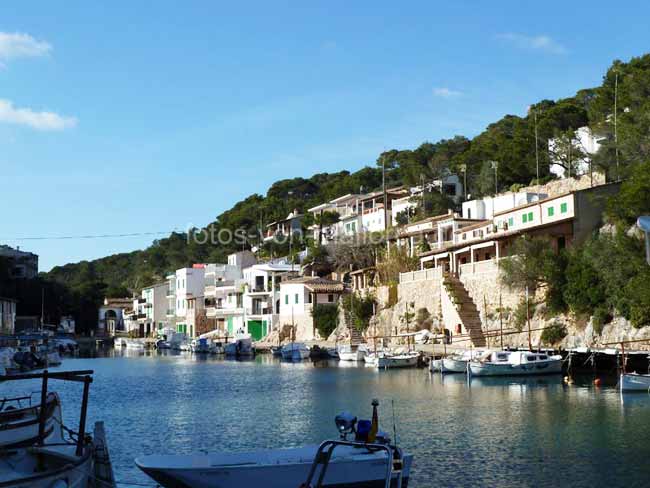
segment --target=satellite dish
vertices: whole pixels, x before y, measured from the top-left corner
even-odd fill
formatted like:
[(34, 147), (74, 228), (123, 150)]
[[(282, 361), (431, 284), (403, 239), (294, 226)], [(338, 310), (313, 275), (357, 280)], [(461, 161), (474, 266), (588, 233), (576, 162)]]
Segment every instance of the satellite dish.
[(637, 222), (637, 226), (642, 230), (647, 233), (650, 233), (650, 216), (642, 216), (638, 218)]

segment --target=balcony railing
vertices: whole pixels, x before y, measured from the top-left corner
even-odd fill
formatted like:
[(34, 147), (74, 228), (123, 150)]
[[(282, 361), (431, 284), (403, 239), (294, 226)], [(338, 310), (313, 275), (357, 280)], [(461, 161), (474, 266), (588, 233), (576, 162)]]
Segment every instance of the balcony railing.
[(254, 307), (250, 308), (247, 308), (246, 311), (247, 315), (270, 315), (273, 313), (273, 309), (270, 307)]

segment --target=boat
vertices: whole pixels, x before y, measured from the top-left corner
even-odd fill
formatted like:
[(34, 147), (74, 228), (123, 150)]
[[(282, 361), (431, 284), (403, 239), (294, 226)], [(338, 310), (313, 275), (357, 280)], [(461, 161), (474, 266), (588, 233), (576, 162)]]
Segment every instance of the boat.
[(478, 376), (499, 376), (522, 375), (553, 374), (558, 374), (562, 372), (562, 357), (559, 355), (550, 355), (543, 353), (539, 353), (528, 351), (498, 351), (488, 353), (486, 357), (468, 362), (468, 372), (473, 375)]
[[(140, 457), (135, 460), (137, 466), (160, 485), (165, 488), (187, 487), (198, 488), (231, 488), (263, 486), (267, 488), (296, 488), (302, 486), (321, 486), (325, 488), (344, 487), (407, 487), (413, 456), (394, 445), (385, 433), (378, 431), (377, 401), (373, 401), (373, 420), (360, 420), (348, 413), (343, 413), (334, 418), (341, 440), (329, 440), (317, 445), (294, 448), (236, 453), (206, 453), (186, 455), (152, 455)], [(346, 436), (354, 434), (354, 441), (348, 441)], [(322, 478), (322, 483), (313, 479), (317, 477)]]
[(126, 339), (126, 347), (127, 349), (144, 351), (145, 347), (144, 343), (141, 341), (134, 339)]
[(299, 361), (309, 359), (310, 355), (310, 350), (304, 343), (292, 342), (282, 347), (282, 359), (286, 360), (295, 361)]
[(442, 371), (442, 359), (434, 359), (432, 358), (429, 364), (429, 368), (431, 372), (438, 372)]
[(210, 346), (210, 353), (213, 354), (217, 355), (221, 355), (225, 354), (225, 347), (223, 343), (221, 342), (215, 342), (213, 341)]
[(204, 339), (195, 339), (191, 341), (190, 346), (190, 351), (197, 354), (210, 354), (210, 346), (207, 339), (203, 338)]
[(338, 349), (334, 347), (335, 348), (327, 348), (327, 353), (329, 358), (334, 359), (340, 359), (338, 352)]
[[(40, 407), (32, 407), (39, 412), (27, 408), (0, 412), (0, 419), (9, 417), (14, 414), (25, 415), (37, 437), (23, 443), (19, 446), (10, 442), (10, 438), (19, 432), (16, 428), (0, 430), (0, 442), (3, 462), (0, 466), (0, 485), (4, 488), (62, 488), (66, 487), (87, 488), (98, 486), (112, 488), (116, 486), (111, 466), (102, 423), (97, 421), (93, 437), (88, 434), (85, 430), (90, 383), (92, 371), (52, 372), (45, 371), (45, 373), (3, 376), (0, 381), (43, 379), (42, 396), (45, 400), (46, 410), (52, 409), (59, 418), (52, 416), (46, 418), (40, 415)], [(81, 405), (79, 430), (74, 440), (65, 440), (63, 433), (73, 431), (63, 427), (60, 418), (60, 403), (56, 394), (47, 392), (48, 380), (64, 380), (84, 383), (84, 391)], [(48, 435), (40, 435), (43, 431)]]
[(126, 347), (127, 343), (127, 339), (122, 337), (116, 337), (114, 340), (114, 347), (117, 348), (122, 347)]
[(479, 358), (485, 355), (485, 350), (467, 350), (449, 356), (442, 359), (440, 367), (440, 371), (443, 373), (466, 373), (468, 362), (474, 359)]
[(156, 349), (161, 350), (166, 350), (171, 349), (171, 343), (163, 339), (156, 341)]
[(229, 357), (251, 357), (255, 355), (252, 345), (252, 338), (250, 334), (245, 333), (240, 329), (233, 338), (232, 342), (227, 343), (224, 348), (225, 355)]
[(338, 346), (337, 350), (338, 356), (341, 361), (363, 361), (368, 351), (366, 345), (360, 345), (344, 344)]
[(282, 346), (275, 346), (271, 347), (271, 352), (274, 357), (282, 357)]
[(650, 374), (641, 374), (635, 372), (631, 373), (620, 373), (619, 386), (621, 392), (631, 392), (633, 391), (650, 393)]
[(418, 363), (419, 353), (414, 352), (392, 353), (380, 352), (376, 354), (376, 359), (370, 364), (378, 369), (384, 369), (407, 368), (416, 367)]
[[(42, 436), (52, 442), (62, 442), (61, 427), (62, 420), (59, 396), (55, 393), (49, 393), (46, 398), (45, 407), (45, 422), (42, 435), (40, 431), (41, 413), (41, 404), (35, 406), (31, 405), (31, 396), (26, 397), (4, 398), (0, 401), (0, 449), (33, 445), (40, 440)], [(30, 405), (25, 407), (21, 406), (28, 401)]]

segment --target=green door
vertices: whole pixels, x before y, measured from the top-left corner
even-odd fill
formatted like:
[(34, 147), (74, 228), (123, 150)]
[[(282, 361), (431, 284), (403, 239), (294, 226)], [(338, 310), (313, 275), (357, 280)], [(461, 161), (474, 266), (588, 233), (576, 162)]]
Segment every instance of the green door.
[(263, 336), (263, 325), (262, 321), (258, 320), (252, 320), (248, 322), (248, 332), (251, 336), (253, 340), (260, 340)]
[(228, 317), (227, 320), (227, 330), (229, 335), (233, 335), (233, 328), (234, 330), (233, 323), (233, 317)]

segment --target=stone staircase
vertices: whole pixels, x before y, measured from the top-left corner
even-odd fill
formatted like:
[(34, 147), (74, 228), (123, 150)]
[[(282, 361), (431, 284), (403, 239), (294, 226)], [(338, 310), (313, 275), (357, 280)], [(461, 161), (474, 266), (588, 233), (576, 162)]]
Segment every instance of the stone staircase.
[(450, 294), (455, 303), (456, 308), (459, 316), (465, 329), (468, 333), (473, 347), (487, 347), (486, 339), (483, 333), (480, 314), (473, 300), (460, 280), (454, 276), (449, 274), (445, 276), (444, 281), (450, 285), (451, 290)]
[(356, 327), (352, 326), (350, 328), (349, 326), (350, 336), (350, 342), (352, 345), (356, 345), (360, 344), (365, 343), (365, 339), (364, 339), (362, 334)]

